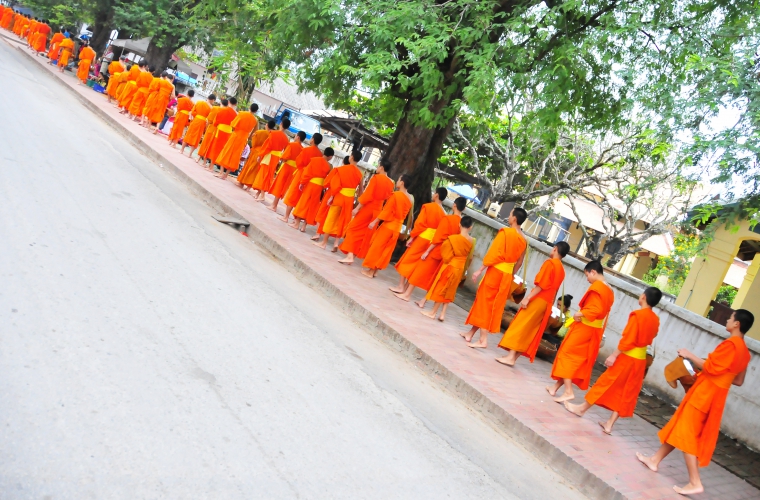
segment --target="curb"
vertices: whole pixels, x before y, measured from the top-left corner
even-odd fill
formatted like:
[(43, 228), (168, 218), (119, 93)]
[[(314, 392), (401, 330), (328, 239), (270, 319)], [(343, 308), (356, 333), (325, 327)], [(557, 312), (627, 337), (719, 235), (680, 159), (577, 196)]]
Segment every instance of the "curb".
[[(586, 496), (597, 499), (625, 499), (625, 495), (581, 465), (539, 434), (531, 429), (418, 347), (367, 309), (335, 286), (251, 222), (248, 232), (248, 238), (266, 249), (292, 273), (311, 287), (321, 291), (329, 301), (337, 306), (378, 339), (401, 354), (436, 381), (438, 385), (480, 413), (489, 421), (507, 433)], [(154, 150), (138, 136), (113, 119), (59, 78), (44, 72), (74, 96), (88, 109), (125, 138), (143, 154), (173, 174), (207, 205), (226, 215), (244, 218), (226, 203), (187, 175), (169, 159)], [(27, 57), (37, 62), (23, 47), (15, 47)]]

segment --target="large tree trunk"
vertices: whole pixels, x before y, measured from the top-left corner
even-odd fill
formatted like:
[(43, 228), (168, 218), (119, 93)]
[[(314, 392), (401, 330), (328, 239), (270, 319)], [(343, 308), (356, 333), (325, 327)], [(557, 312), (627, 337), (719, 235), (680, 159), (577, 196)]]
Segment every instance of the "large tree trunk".
[(90, 41), (91, 46), (98, 56), (102, 56), (104, 52), (111, 33), (114, 28), (113, 21), (113, 8), (108, 8), (110, 9), (96, 11), (92, 32), (93, 30), (93, 35)]
[[(445, 141), (451, 130), (455, 118), (450, 119), (446, 126), (431, 129), (418, 125), (414, 125), (408, 118), (409, 113), (416, 103), (412, 101), (407, 101), (402, 117), (396, 128), (384, 157), (392, 162), (391, 178), (397, 179), (403, 174), (408, 174), (411, 178), (410, 185), (406, 187), (414, 197), (415, 203), (415, 214), (418, 213), (422, 204), (430, 202), (432, 198), (431, 189), (435, 174), (435, 169)], [(436, 107), (440, 109), (447, 105), (451, 100), (439, 102)]]
[(167, 35), (163, 37), (161, 46), (158, 46), (154, 41), (159, 37), (153, 37), (148, 47), (145, 58), (149, 66), (154, 66), (157, 71), (164, 71), (167, 67), (173, 53), (181, 47), (180, 37), (173, 35)]

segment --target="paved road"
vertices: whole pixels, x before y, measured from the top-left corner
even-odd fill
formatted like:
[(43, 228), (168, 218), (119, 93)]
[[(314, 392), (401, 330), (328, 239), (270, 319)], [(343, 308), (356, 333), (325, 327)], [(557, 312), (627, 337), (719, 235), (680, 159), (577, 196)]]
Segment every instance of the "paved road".
[(210, 219), (211, 210), (76, 101), (22, 55), (0, 40), (0, 377), (0, 496), (4, 499), (171, 498), (583, 498), (507, 436), (499, 433), (304, 285), (255, 244)]

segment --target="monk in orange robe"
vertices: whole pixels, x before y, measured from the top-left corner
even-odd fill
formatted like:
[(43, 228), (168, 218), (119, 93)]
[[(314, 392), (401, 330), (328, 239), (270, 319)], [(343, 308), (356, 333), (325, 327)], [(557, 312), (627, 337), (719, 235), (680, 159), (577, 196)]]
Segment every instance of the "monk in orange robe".
[(58, 60), (59, 71), (63, 73), (66, 67), (73, 52), (74, 48), (74, 42), (70, 38), (66, 37), (59, 43), (60, 53)]
[(170, 146), (176, 145), (179, 140), (183, 135), (189, 119), (189, 114), (192, 109), (194, 104), (192, 98), (194, 95), (194, 90), (190, 89), (187, 93), (189, 95), (180, 97), (177, 101), (175, 119), (168, 138)]
[(534, 287), (523, 299), (519, 305), (518, 312), (509, 326), (498, 346), (510, 352), (506, 355), (495, 360), (507, 366), (514, 366), (519, 355), (527, 356), (531, 363), (535, 360), (537, 350), (552, 313), (552, 307), (565, 276), (565, 272), (561, 261), (569, 252), (570, 248), (568, 243), (562, 241), (555, 245), (550, 254), (550, 258), (543, 263), (534, 281)]
[(41, 22), (37, 29), (37, 35), (38, 35), (33, 44), (32, 47), (37, 53), (41, 53), (46, 51), (47, 39), (48, 36), (52, 31), (49, 25)]
[[(557, 353), (552, 369), (551, 377), (557, 382), (552, 386), (547, 386), (546, 389), (556, 402), (560, 403), (574, 399), (573, 384), (584, 390), (589, 386), (592, 370), (596, 360), (610, 311), (614, 301), (613, 291), (604, 280), (602, 264), (598, 261), (589, 261), (584, 270), (584, 274), (591, 285), (579, 303), (580, 310), (574, 315), (575, 322), (570, 327)], [(565, 389), (562, 396), (557, 396), (557, 392), (563, 385)]]
[(119, 84), (118, 75), (126, 70), (125, 61), (126, 59), (123, 55), (119, 60), (111, 62), (108, 67), (109, 77), (108, 83), (106, 87), (106, 94), (108, 102), (110, 103)]
[(129, 73), (131, 69), (131, 65), (129, 65), (125, 71), (115, 74), (113, 78), (116, 82), (113, 87), (112, 94), (109, 94), (109, 97), (115, 100), (115, 105), (118, 106), (119, 98), (120, 94), (122, 93), (128, 81)]
[(250, 105), (250, 111), (241, 111), (231, 123), (233, 131), (229, 139), (215, 161), (220, 168), (220, 172), (218, 177), (225, 180), (229, 173), (234, 172), (239, 169), (242, 154), (252, 132), (259, 124), (254, 112), (258, 111), (258, 105), (254, 103)]
[(301, 177), (303, 171), (310, 162), (312, 158), (322, 156), (322, 152), (318, 147), (324, 137), (319, 133), (315, 133), (310, 140), (308, 147), (304, 148), (295, 160), (296, 166), (296, 170), (293, 175), (293, 178), (283, 200), (286, 206), (285, 214), (278, 219), (288, 224), (290, 215), (292, 211), (298, 203), (302, 194)]
[(480, 338), (478, 342), (467, 346), (478, 348), (487, 348), (487, 336), (489, 332), (496, 333), (500, 331), (501, 321), (506, 303), (512, 291), (513, 275), (521, 267), (527, 246), (527, 240), (521, 230), (521, 225), (527, 218), (527, 213), (522, 207), (515, 207), (510, 214), (508, 220), (510, 227), (500, 229), (491, 244), (488, 251), (484, 257), (482, 267), (473, 273), (473, 281), (477, 282), (482, 272), (486, 270), (485, 275), (478, 288), (475, 299), (465, 323), (472, 326), (470, 330), (459, 334), (469, 343), (475, 335), (480, 329)]
[(171, 99), (175, 92), (175, 88), (171, 80), (171, 75), (164, 70), (158, 83), (158, 90), (153, 101), (150, 104), (145, 111), (145, 115), (148, 121), (153, 127), (153, 135), (157, 134), (159, 130), (159, 126), (166, 114), (167, 107)]
[(397, 191), (393, 193), (385, 203), (383, 208), (376, 218), (368, 226), (373, 232), (367, 252), (362, 265), (364, 269), (360, 273), (369, 278), (374, 278), (378, 270), (385, 269), (389, 263), (405, 220), (410, 227), (412, 220), (406, 221), (407, 217), (413, 212), (414, 198), (408, 192), (406, 187), (411, 180), (408, 175), (402, 174), (396, 184)]
[(699, 468), (708, 466), (717, 443), (723, 411), (731, 385), (742, 386), (745, 380), (746, 372), (750, 359), (750, 353), (745, 343), (744, 336), (751, 328), (754, 322), (754, 317), (751, 312), (743, 309), (737, 309), (727, 322), (726, 329), (730, 334), (729, 338), (719, 344), (715, 350), (704, 360), (685, 349), (679, 349), (678, 355), (690, 361), (696, 369), (701, 369), (696, 381), (681, 402), (673, 417), (658, 434), (662, 445), (653, 456), (647, 457), (640, 453), (636, 454), (638, 459), (653, 471), (657, 473), (660, 462), (676, 448), (683, 452), (689, 475), (689, 483), (683, 487), (674, 486), (674, 490), (681, 495), (701, 494), (704, 490), (699, 473)]
[(347, 229), (345, 238), (339, 249), (348, 256), (338, 262), (347, 265), (351, 265), (355, 257), (364, 258), (368, 250), (373, 232), (369, 227), (370, 222), (376, 219), (382, 209), (384, 202), (394, 193), (394, 183), (388, 176), (392, 165), (388, 159), (382, 159), (379, 164), (375, 173), (358, 199), (358, 205), (352, 212), (353, 217)]
[(85, 44), (85, 46), (81, 50), (79, 56), (79, 61), (77, 75), (78, 78), (82, 84), (86, 84), (89, 74), (90, 67), (93, 61), (96, 57), (96, 53), (92, 48)]
[(209, 163), (206, 168), (212, 172), (218, 156), (228, 141), (232, 134), (232, 128), (231, 124), (237, 115), (236, 106), (238, 100), (234, 97), (222, 100), (222, 107), (216, 116), (214, 123), (216, 131), (213, 141), (208, 152), (208, 157)]
[(188, 157), (192, 157), (193, 152), (200, 143), (207, 124), (208, 117), (216, 100), (215, 94), (210, 94), (206, 101), (200, 101), (196, 102), (190, 114), (192, 120), (182, 140), (182, 147), (179, 154), (183, 154), (185, 147), (189, 147)]
[(431, 287), (427, 294), (426, 299), (435, 302), (433, 309), (429, 312), (421, 310), (422, 314), (432, 319), (436, 319), (438, 309), (442, 307), (441, 314), (437, 319), (441, 322), (445, 321), (445, 315), (448, 305), (454, 300), (459, 285), (473, 255), (475, 241), (469, 234), (473, 225), (473, 219), (468, 216), (463, 216), (460, 221), (460, 233), (448, 237), (441, 246), (442, 263)]
[[(454, 202), (452, 208), (452, 214), (443, 216), (434, 232), (429, 244), (423, 253), (419, 256), (419, 260), (414, 264), (413, 268), (407, 277), (408, 285), (402, 293), (395, 293), (396, 297), (408, 302), (415, 288), (419, 287), (426, 291), (429, 290), (437, 274), (442, 262), (441, 245), (449, 236), (460, 233), (460, 221), (462, 212), (466, 206), (467, 199), (459, 196)], [(424, 296), (417, 304), (420, 308), (424, 307), (426, 300)]]
[(285, 132), (290, 126), (290, 120), (284, 117), (280, 124), (279, 129), (271, 132), (259, 151), (260, 158), (257, 173), (251, 188), (256, 191), (253, 196), (258, 202), (265, 202), (265, 193), (269, 191), (273, 183), (276, 168), (280, 161), (284, 150), (289, 144), (289, 138)]
[[(207, 118), (205, 131), (200, 145), (198, 149), (198, 157), (195, 162), (198, 163), (203, 160), (205, 166), (207, 160), (207, 156), (213, 143), (216, 132), (216, 127), (214, 123), (218, 114), (222, 110), (221, 101), (219, 105), (214, 105), (211, 110)], [(225, 98), (224, 101), (228, 102)]]
[[(310, 239), (313, 241), (319, 241), (324, 233), (324, 227), (330, 207), (328, 203), (331, 199), (333, 195), (332, 184), (332, 180), (336, 174), (336, 170), (341, 167), (334, 167), (325, 178), (324, 187), (319, 208), (316, 217), (317, 227), (315, 235)], [(343, 158), (341, 166), (349, 165), (350, 163), (349, 159), (350, 155), (348, 155)]]
[(140, 113), (140, 125), (150, 128), (150, 121), (148, 118), (148, 113), (152, 108), (160, 88), (161, 77), (154, 70), (151, 82), (148, 88), (148, 95), (146, 100)]
[(119, 95), (119, 100), (118, 107), (122, 108), (121, 114), (127, 113), (133, 96), (137, 88), (137, 81), (143, 69), (147, 64), (144, 60), (139, 63), (132, 65), (128, 72), (128, 80), (126, 84)]
[(48, 53), (48, 57), (51, 64), (55, 61), (57, 65), (59, 50), (59, 46), (60, 42), (65, 38), (62, 32), (58, 32), (53, 35), (50, 41), (50, 45)]
[(245, 191), (250, 189), (255, 179), (258, 172), (260, 160), (262, 156), (260, 153), (262, 148), (270, 134), (275, 131), (277, 126), (275, 120), (269, 120), (265, 125), (264, 129), (261, 129), (254, 132), (251, 138), (251, 150), (244, 166), (237, 178), (237, 185)]
[(335, 239), (333, 253), (338, 251), (338, 240), (343, 237), (351, 221), (355, 195), (358, 187), (361, 183), (363, 176), (362, 172), (357, 166), (362, 157), (361, 152), (356, 151), (347, 156), (348, 164), (336, 168), (332, 171), (332, 175), (327, 184), (329, 192), (325, 194), (324, 204), (327, 208), (326, 214), (320, 226), (324, 235), (322, 243), (316, 240), (314, 244), (323, 249), (326, 248), (328, 240), (331, 236)]
[(616, 349), (605, 361), (606, 370), (586, 394), (584, 403), (576, 405), (567, 401), (563, 404), (567, 410), (582, 417), (591, 406), (596, 405), (613, 411), (607, 422), (598, 422), (605, 434), (611, 434), (614, 424), (619, 417), (633, 417), (638, 397), (644, 381), (647, 365), (647, 347), (651, 345), (658, 332), (660, 323), (659, 318), (651, 309), (661, 301), (662, 293), (657, 287), (649, 287), (640, 296), (638, 301), (641, 309), (632, 312)]
[(273, 204), (268, 209), (276, 213), (279, 202), (285, 195), (293, 179), (294, 174), (297, 169), (295, 161), (303, 149), (303, 143), (306, 138), (306, 132), (299, 131), (283, 152), (280, 165), (276, 173), (275, 179), (269, 192), (274, 196)]
[(316, 222), (315, 218), (320, 204), (320, 199), (323, 188), (325, 178), (330, 172), (332, 168), (330, 162), (334, 155), (334, 151), (330, 146), (324, 150), (324, 156), (318, 156), (312, 157), (309, 163), (303, 171), (300, 178), (301, 188), (302, 193), (296, 206), (293, 211), (295, 221), (289, 226), (304, 232), (307, 225), (314, 225)]
[(448, 189), (439, 186), (433, 194), (433, 200), (429, 203), (423, 204), (413, 226), (406, 244), (406, 250), (395, 266), (400, 278), (398, 286), (388, 288), (395, 293), (402, 293), (406, 290), (408, 276), (412, 274), (415, 266), (419, 263), (420, 257), (428, 248), (438, 226), (440, 222), (446, 214), (441, 203), (448, 197)]
[(154, 78), (150, 67), (145, 66), (141, 71), (136, 82), (137, 86), (128, 109), (128, 117), (133, 119), (138, 120), (142, 117), (143, 110), (147, 101), (150, 92), (150, 88)]

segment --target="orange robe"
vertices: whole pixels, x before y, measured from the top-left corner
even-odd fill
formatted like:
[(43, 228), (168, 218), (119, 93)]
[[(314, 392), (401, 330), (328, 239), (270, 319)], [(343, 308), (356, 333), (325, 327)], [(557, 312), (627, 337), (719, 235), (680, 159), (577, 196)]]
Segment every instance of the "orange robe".
[(446, 214), (441, 206), (436, 203), (432, 202), (423, 205), (416, 219), (410, 235), (413, 240), (397, 263), (395, 267), (398, 273), (406, 278), (410, 276), (420, 261), (421, 255), (427, 250), (440, 222)]
[(407, 194), (397, 191), (389, 197), (377, 218), (384, 223), (374, 229), (371, 239), (370, 244), (362, 265), (366, 268), (379, 270), (387, 267), (389, 263), (405, 219), (412, 208), (412, 202)]
[(48, 52), (48, 58), (53, 61), (58, 59), (58, 54), (60, 46), (60, 42), (64, 39), (63, 33), (57, 32), (52, 36), (50, 43), (50, 48)]
[(719, 434), (721, 420), (729, 390), (735, 377), (746, 370), (750, 360), (750, 354), (743, 338), (732, 336), (719, 344), (713, 352), (708, 355), (702, 371), (698, 374), (696, 382), (684, 397), (672, 418), (658, 434), (661, 442), (670, 444), (685, 453), (697, 456), (700, 467), (709, 465)]
[(441, 246), (442, 264), (426, 296), (426, 300), (430, 300), (440, 303), (448, 303), (453, 302), (463, 274), (466, 270), (465, 268), (468, 258), (473, 250), (474, 246), (473, 242), (460, 234), (456, 234), (448, 237)]
[(307, 167), (304, 169), (300, 179), (301, 184), (304, 185), (301, 196), (293, 211), (293, 215), (298, 218), (305, 220), (307, 225), (314, 225), (316, 222), (315, 218), (320, 204), (320, 196), (322, 192), (325, 178), (330, 172), (332, 167), (324, 157), (320, 156), (311, 159)]
[(226, 144), (216, 159), (216, 163), (221, 167), (232, 172), (238, 170), (243, 151), (253, 130), (257, 127), (258, 121), (254, 114), (248, 111), (241, 111), (234, 119), (231, 124), (233, 131)]
[(60, 53), (58, 60), (58, 66), (63, 67), (67, 66), (69, 59), (73, 51), (74, 47), (74, 42), (69, 38), (65, 38), (59, 43)]
[(158, 89), (154, 99), (150, 104), (150, 106), (146, 106), (145, 115), (151, 123), (160, 123), (163, 119), (166, 113), (166, 109), (174, 91), (174, 85), (168, 79), (160, 78), (158, 84)]
[(321, 226), (322, 232), (337, 238), (343, 237), (352, 218), (352, 211), (354, 207), (354, 199), (356, 191), (363, 178), (361, 170), (356, 165), (348, 164), (333, 169), (332, 176), (329, 180), (329, 194), (325, 194), (325, 205), (330, 196), (332, 200), (327, 211), (324, 222)]
[(158, 94), (158, 91), (160, 87), (161, 78), (153, 77), (150, 84), (148, 88), (148, 96), (143, 107), (141, 111), (141, 116), (148, 116), (148, 112), (152, 107)]
[(296, 170), (293, 175), (293, 178), (287, 191), (282, 201), (289, 207), (295, 207), (298, 203), (302, 194), (301, 183), (301, 178), (303, 171), (313, 158), (322, 156), (322, 153), (318, 146), (308, 146), (302, 150), (295, 160), (296, 164)]
[(197, 147), (201, 140), (207, 122), (207, 118), (211, 110), (211, 105), (206, 101), (197, 101), (190, 113), (193, 118), (190, 124), (185, 135), (182, 140), (184, 145), (189, 146), (193, 148)]
[(252, 185), (253, 189), (264, 191), (269, 191), (272, 185), (275, 172), (275, 168), (278, 164), (283, 151), (289, 145), (289, 139), (285, 132), (280, 130), (276, 130), (271, 132), (265, 142), (260, 149), (260, 155), (264, 155), (260, 161), (257, 173)]
[(465, 323), (494, 333), (499, 332), (504, 309), (511, 292), (511, 287), (513, 280), (513, 268), (523, 255), (527, 247), (527, 241), (521, 233), (510, 227), (506, 227), (499, 230), (483, 260), (483, 265), (488, 267), (479, 285), (474, 302)]
[(216, 127), (214, 123), (217, 115), (222, 108), (219, 104), (215, 106), (213, 106), (207, 117), (207, 126), (200, 146), (198, 152), (199, 157), (208, 159), (210, 148), (213, 143), (216, 132)]
[(77, 76), (82, 83), (86, 83), (89, 75), (89, 71), (93, 60), (96, 58), (96, 54), (94, 50), (88, 46), (86, 46), (80, 51), (79, 58), (79, 63), (78, 67)]
[(123, 72), (115, 74), (113, 79), (117, 80), (113, 88), (113, 94), (110, 96), (118, 101), (120, 96), (128, 82), (129, 72), (123, 70)]
[(543, 264), (535, 278), (534, 284), (541, 288), (541, 292), (531, 299), (527, 308), (519, 310), (498, 345), (504, 349), (516, 351), (529, 358), (533, 362), (544, 331), (548, 323), (556, 297), (558, 291), (565, 277), (565, 271), (559, 259), (548, 259)]
[(148, 97), (149, 89), (154, 77), (148, 70), (142, 70), (136, 81), (137, 86), (129, 106), (129, 113), (134, 116), (142, 116), (143, 109)]
[(222, 107), (216, 116), (214, 121), (215, 129), (215, 133), (213, 141), (209, 149), (207, 158), (215, 165), (218, 156), (228, 141), (232, 134), (232, 128), (231, 124), (237, 115), (237, 112), (232, 107)]
[(442, 261), (441, 250), (441, 245), (449, 236), (460, 233), (460, 215), (446, 215), (441, 219), (430, 242), (431, 245), (436, 245), (428, 255), (425, 260), (419, 260), (415, 266), (412, 272), (407, 278), (410, 284), (424, 290), (429, 290), (437, 274)]
[(275, 197), (280, 198), (284, 197), (292, 181), (296, 168), (296, 159), (303, 149), (303, 144), (297, 141), (292, 141), (285, 149), (281, 158), (282, 162), (276, 174), (275, 180), (269, 192)]
[(47, 37), (50, 33), (52, 31), (49, 25), (45, 24), (38, 25), (37, 36), (35, 41), (32, 45), (36, 52), (44, 52), (46, 49), (47, 41)]
[(176, 107), (177, 112), (175, 118), (169, 137), (169, 141), (177, 141), (184, 135), (184, 131), (189, 119), (189, 113), (195, 103), (188, 97), (184, 96), (179, 98)]
[(383, 203), (394, 193), (394, 181), (385, 175), (375, 174), (370, 180), (366, 188), (358, 200), (362, 206), (351, 221), (347, 229), (345, 238), (339, 249), (344, 253), (352, 253), (359, 258), (364, 258), (368, 251), (373, 231), (367, 227), (378, 215), (382, 211)]
[(331, 186), (332, 180), (336, 174), (336, 167), (331, 170), (329, 174), (325, 177), (324, 186), (325, 188), (322, 194), (321, 201), (317, 214), (315, 218), (317, 225), (317, 234), (321, 235), (324, 234), (323, 228), (330, 208), (328, 202), (333, 195), (332, 187)]
[(110, 63), (108, 67), (109, 75), (109, 80), (106, 89), (106, 94), (114, 98), (114, 94), (119, 83), (118, 79), (118, 75), (122, 72), (126, 70), (123, 64), (119, 61), (115, 61)]
[(552, 369), (551, 377), (556, 380), (569, 379), (582, 390), (588, 389), (593, 367), (596, 361), (600, 345), (609, 313), (614, 301), (614, 295), (610, 287), (604, 283), (597, 281), (591, 285), (579, 303), (580, 311), (588, 323), (595, 323), (591, 325), (584, 322), (574, 322), (570, 327), (557, 353)]
[(252, 185), (258, 171), (259, 161), (261, 149), (269, 135), (270, 131), (266, 129), (262, 129), (255, 131), (251, 137), (251, 149), (249, 155), (245, 164), (237, 179), (238, 182), (249, 187)]
[(646, 347), (651, 345), (659, 330), (659, 317), (650, 309), (642, 309), (631, 312), (618, 346), (621, 353), (616, 359), (612, 367), (607, 368), (588, 392), (585, 397), (587, 402), (619, 413), (620, 417), (629, 417), (633, 416), (638, 397), (643, 384), (646, 370)]
[(137, 65), (133, 65), (127, 73), (127, 81), (118, 97), (119, 99), (119, 107), (126, 109), (128, 109), (137, 87), (137, 80), (142, 71)]

